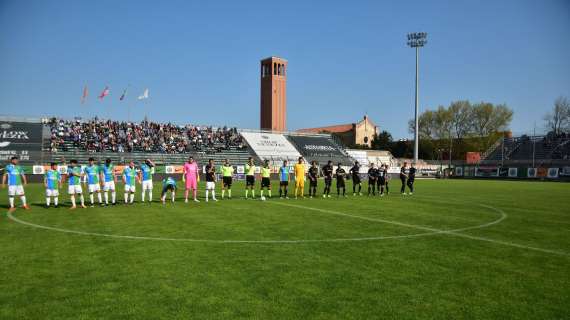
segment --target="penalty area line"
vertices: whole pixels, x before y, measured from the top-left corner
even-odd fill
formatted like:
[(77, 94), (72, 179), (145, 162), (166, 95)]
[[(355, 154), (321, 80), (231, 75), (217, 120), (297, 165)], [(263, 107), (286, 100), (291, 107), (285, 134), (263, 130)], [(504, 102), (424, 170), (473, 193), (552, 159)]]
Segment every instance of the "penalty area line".
[[(458, 232), (459, 231), (465, 231), (475, 229), (471, 227), (454, 230), (442, 230), (434, 228), (416, 225), (395, 221), (377, 218), (373, 218), (356, 215), (325, 209), (311, 207), (300, 205), (278, 202), (268, 202), (277, 205), (286, 206), (301, 209), (309, 210), (357, 219), (374, 222), (390, 224), (404, 227), (433, 232), (439, 234), (447, 234), (468, 239), (481, 241), (524, 249), (564, 256), (570, 256), (570, 254), (565, 252), (524, 245), (515, 243), (497, 240), (479, 236), (470, 235)], [(502, 217), (494, 222), (483, 225), (487, 227), (491, 225), (499, 223), (507, 217), (506, 213), (502, 210), (486, 205), (480, 205), (491, 209), (497, 212), (501, 213)]]

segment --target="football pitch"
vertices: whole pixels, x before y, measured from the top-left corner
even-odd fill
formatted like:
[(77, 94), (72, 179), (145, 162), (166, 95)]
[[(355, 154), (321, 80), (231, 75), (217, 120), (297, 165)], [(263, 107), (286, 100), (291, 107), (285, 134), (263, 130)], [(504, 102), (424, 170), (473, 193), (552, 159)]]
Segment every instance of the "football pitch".
[[(337, 199), (333, 183), (333, 198), (278, 200), (275, 181), (272, 200), (243, 200), (243, 184), (233, 185), (233, 200), (185, 204), (179, 191), (176, 203), (123, 205), (123, 192), (118, 192), (119, 206), (70, 210), (66, 207), (44, 209), (44, 190), (40, 184), (27, 185), (26, 192), (33, 209), (7, 215), (7, 191), (2, 189), (0, 224), (0, 319), (322, 319), (568, 319), (570, 311), (570, 184), (545, 182), (445, 180), (418, 180), (414, 196), (400, 196), (399, 181), (391, 180), (391, 194), (383, 198), (366, 196), (366, 182), (363, 186), (364, 196), (353, 197), (351, 181), (347, 183), (347, 198)], [(154, 198), (158, 201), (159, 191), (155, 182)], [(64, 193), (59, 201), (69, 201)], [(140, 201), (139, 184), (136, 199)], [(205, 195), (201, 184), (200, 196)]]

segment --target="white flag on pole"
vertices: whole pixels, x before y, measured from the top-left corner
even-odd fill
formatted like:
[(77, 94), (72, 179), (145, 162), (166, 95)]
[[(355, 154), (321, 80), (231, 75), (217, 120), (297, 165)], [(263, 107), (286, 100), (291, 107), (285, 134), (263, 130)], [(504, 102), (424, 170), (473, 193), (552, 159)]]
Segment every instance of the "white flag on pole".
[(149, 92), (148, 88), (146, 88), (143, 93), (142, 95), (138, 96), (138, 100), (148, 99), (149, 97)]

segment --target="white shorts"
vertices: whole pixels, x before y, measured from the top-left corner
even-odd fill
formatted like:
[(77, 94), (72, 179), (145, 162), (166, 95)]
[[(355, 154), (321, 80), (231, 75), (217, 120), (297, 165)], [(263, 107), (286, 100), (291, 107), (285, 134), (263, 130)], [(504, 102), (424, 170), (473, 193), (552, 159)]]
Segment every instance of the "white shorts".
[(59, 190), (55, 189), (46, 189), (46, 196), (49, 197), (58, 197), (59, 195)]
[(106, 191), (110, 191), (108, 190), (115, 191), (115, 185), (114, 181), (107, 181), (103, 183), (105, 184), (104, 185), (103, 190)]
[(100, 185), (98, 184), (90, 184), (89, 183), (88, 188), (89, 193), (97, 192), (101, 190)]
[(136, 185), (125, 185), (124, 190), (126, 192), (132, 192), (134, 193), (136, 189), (135, 186)]
[(153, 188), (153, 181), (151, 180), (146, 180), (142, 182), (142, 188), (143, 192), (145, 190), (152, 190)]
[(215, 189), (215, 182), (209, 181), (207, 182), (206, 183), (206, 188), (207, 190), (211, 190)]
[(24, 190), (23, 185), (12, 185), (8, 186), (8, 192), (9, 196), (11, 196), (20, 195), (18, 196), (24, 195)]
[(82, 186), (80, 185), (69, 185), (68, 188), (68, 194), (72, 195), (74, 194), (78, 194), (82, 193)]

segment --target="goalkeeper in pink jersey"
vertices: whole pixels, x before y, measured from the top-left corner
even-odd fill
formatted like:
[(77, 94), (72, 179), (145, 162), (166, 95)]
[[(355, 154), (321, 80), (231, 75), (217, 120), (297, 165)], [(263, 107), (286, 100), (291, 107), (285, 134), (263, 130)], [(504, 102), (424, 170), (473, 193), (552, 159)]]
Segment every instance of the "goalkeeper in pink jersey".
[(192, 189), (193, 193), (193, 198), (195, 202), (200, 202), (197, 198), (197, 184), (199, 176), (199, 169), (197, 164), (194, 160), (193, 157), (189, 157), (188, 162), (185, 163), (183, 169), (183, 174), (182, 178), (185, 183), (185, 201), (187, 204), (188, 200), (189, 190)]

